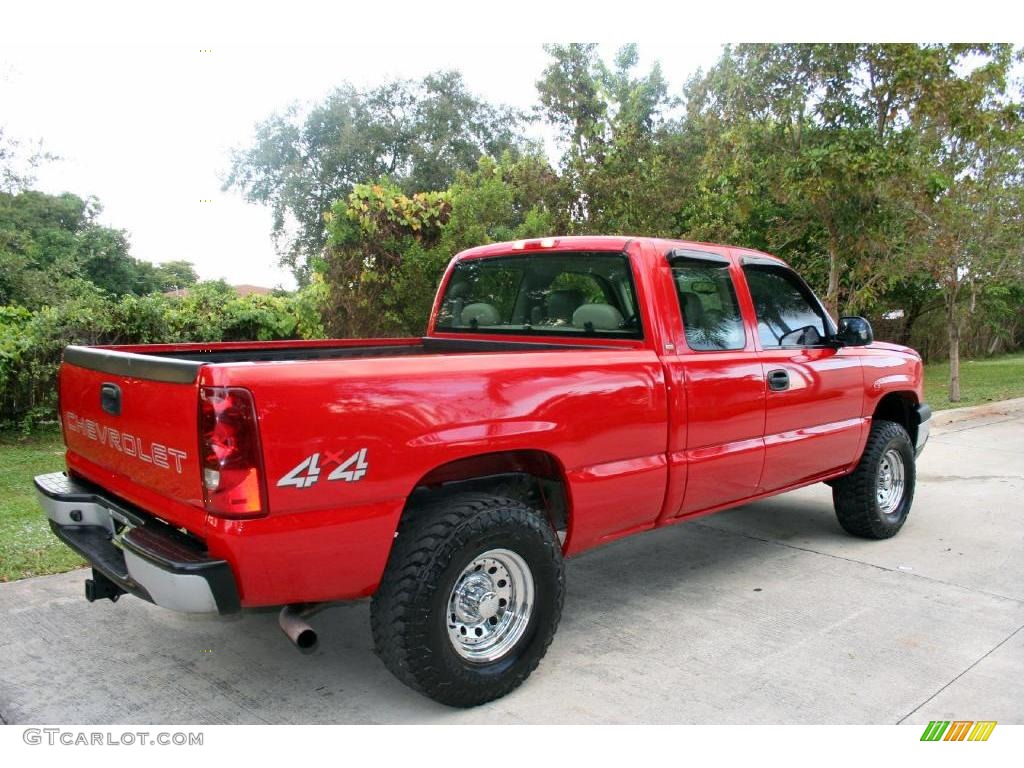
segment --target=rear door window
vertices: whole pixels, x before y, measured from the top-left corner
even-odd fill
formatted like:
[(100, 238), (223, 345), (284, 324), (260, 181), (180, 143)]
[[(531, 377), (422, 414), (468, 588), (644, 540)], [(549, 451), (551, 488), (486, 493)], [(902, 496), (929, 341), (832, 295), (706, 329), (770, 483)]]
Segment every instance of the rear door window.
[(681, 311), (687, 345), (694, 351), (711, 351), (736, 350), (744, 348), (746, 342), (744, 328), (728, 263), (724, 262), (685, 258), (672, 260), (672, 272)]

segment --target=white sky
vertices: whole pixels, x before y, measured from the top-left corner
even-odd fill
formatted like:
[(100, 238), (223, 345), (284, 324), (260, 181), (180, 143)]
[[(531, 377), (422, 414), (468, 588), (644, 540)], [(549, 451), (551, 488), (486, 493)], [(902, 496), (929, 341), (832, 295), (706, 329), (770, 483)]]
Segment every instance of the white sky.
[[(45, 148), (63, 158), (36, 170), (36, 187), (52, 194), (66, 191), (98, 197), (104, 206), (102, 223), (130, 231), (133, 256), (157, 262), (183, 258), (192, 261), (203, 278), (225, 277), (229, 282), (292, 286), (289, 273), (278, 266), (270, 238), (270, 209), (244, 202), (238, 192), (220, 190), (231, 147), (246, 144), (257, 121), (293, 101), (315, 102), (346, 79), (364, 87), (397, 77), (420, 77), (439, 68), (458, 68), (475, 94), (525, 108), (534, 102), (534, 84), (547, 60), (539, 44), (478, 48), (406, 47), (388, 52), (388, 69), (367, 66), (377, 53), (367, 48), (213, 48), (213, 53), (200, 53), (198, 48), (134, 49), (68, 49), (36, 48), (4, 51), (0, 88), (4, 128), (13, 136), (43, 139)], [(699, 66), (713, 63), (721, 48), (712, 44), (682, 51), (646, 46), (641, 53), (659, 58), (675, 87)]]
[[(345, 80), (368, 87), (397, 77), (417, 78), (441, 68), (460, 69), (473, 92), (489, 100), (529, 108), (535, 101), (534, 84), (546, 62), (541, 40), (600, 39), (606, 58), (625, 40), (640, 39), (641, 71), (658, 59), (675, 95), (695, 69), (713, 64), (725, 40), (873, 38), (871, 19), (832, 19), (829, 33), (790, 25), (777, 2), (767, 16), (761, 4), (695, 11), (682, 4), (539, 4), (507, 2), (499, 7), (502, 19), (485, 18), (483, 3), (390, 3), (362, 10), (281, 0), (273, 4), (174, 4), (153, 12), (147, 3), (119, 3), (101, 19), (96, 3), (36, 4), (27, 10), (5, 11), (0, 36), (0, 123), (9, 137), (43, 140), (45, 148), (64, 159), (38, 169), (36, 187), (50, 193), (65, 191), (101, 199), (104, 224), (129, 231), (134, 257), (157, 262), (178, 258), (192, 261), (203, 278), (225, 277), (231, 283), (294, 286), (289, 272), (278, 267), (270, 238), (270, 211), (220, 189), (231, 147), (246, 144), (257, 121), (292, 102), (313, 103)], [(910, 16), (904, 23), (908, 40), (935, 33)], [(1004, 26), (1008, 10), (987, 35), (999, 38), (999, 28), (1021, 30), (1024, 24)], [(957, 25), (946, 36), (961, 39), (977, 30)], [(824, 4), (806, 2), (820, 25)], [(439, 10), (430, 20), (421, 16), (428, 7)]]

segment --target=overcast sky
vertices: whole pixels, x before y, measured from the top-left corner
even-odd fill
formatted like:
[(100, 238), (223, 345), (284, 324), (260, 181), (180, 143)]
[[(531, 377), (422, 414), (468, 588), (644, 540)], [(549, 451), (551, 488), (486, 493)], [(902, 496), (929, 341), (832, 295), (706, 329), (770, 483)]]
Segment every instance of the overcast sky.
[[(366, 6), (359, 12), (339, 3), (328, 16), (321, 5), (282, 0), (276, 3), (214, 4), (155, 6), (145, 3), (119, 3), (107, 19), (98, 19), (95, 3), (35, 4), (4, 13), (6, 31), (0, 31), (0, 123), (9, 137), (43, 140), (45, 148), (63, 158), (37, 170), (37, 189), (99, 197), (104, 207), (102, 223), (129, 231), (133, 256), (157, 262), (182, 258), (194, 263), (202, 278), (222, 277), (233, 283), (294, 286), (289, 272), (278, 267), (270, 238), (270, 211), (220, 189), (231, 147), (246, 145), (257, 121), (293, 102), (314, 103), (345, 80), (368, 87), (393, 78), (417, 78), (441, 68), (459, 69), (473, 92), (489, 100), (527, 108), (535, 102), (535, 83), (547, 60), (541, 40), (600, 39), (606, 58), (623, 42), (639, 37), (642, 70), (658, 59), (675, 96), (691, 73), (714, 62), (727, 39), (831, 39), (858, 35), (857, 20), (836, 20), (833, 34), (811, 32), (775, 15), (773, 28), (760, 23), (761, 4), (699, 11), (662, 3), (655, 12), (642, 0), (602, 13), (599, 2), (583, 4), (588, 13), (574, 13), (565, 4), (504, 3), (500, 22), (481, 16), (482, 3), (442, 2), (439, 14), (424, 18), (425, 3)], [(399, 30), (393, 23), (402, 15), (412, 22)], [(805, 3), (818, 16), (821, 4)]]
[[(103, 205), (102, 223), (129, 231), (133, 256), (156, 262), (182, 258), (193, 262), (202, 278), (224, 277), (230, 282), (293, 286), (289, 271), (279, 268), (270, 238), (270, 210), (244, 201), (236, 191), (220, 191), (231, 147), (246, 144), (257, 121), (293, 101), (315, 102), (346, 79), (364, 87), (398, 77), (417, 78), (440, 68), (460, 69), (471, 89), (486, 99), (528, 108), (535, 100), (534, 84), (547, 60), (539, 44), (520, 46), (403, 48), (387, 51), (387, 69), (381, 69), (379, 51), (354, 47), (280, 48), (213, 48), (210, 54), (195, 48), (133, 49), (8, 48), (0, 59), (0, 101), (4, 104), (3, 127), (12, 136), (43, 139), (45, 148), (63, 158), (38, 168), (36, 187), (51, 194), (66, 191), (98, 197)], [(643, 46), (645, 64), (659, 58), (674, 89), (698, 67), (713, 63), (721, 48), (713, 44), (688, 48)]]

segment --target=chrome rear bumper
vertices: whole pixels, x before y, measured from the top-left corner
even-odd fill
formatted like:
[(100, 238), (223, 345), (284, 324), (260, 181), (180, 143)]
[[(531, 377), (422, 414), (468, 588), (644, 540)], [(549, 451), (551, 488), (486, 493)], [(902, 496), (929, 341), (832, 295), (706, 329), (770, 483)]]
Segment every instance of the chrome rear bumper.
[(35, 483), (41, 505), (45, 511), (55, 534), (70, 547), (84, 557), (95, 570), (121, 590), (169, 609), (190, 613), (234, 613), (241, 609), (238, 592), (229, 564), (223, 560), (210, 558), (197, 540), (170, 526), (104, 494), (101, 489), (78, 482), (62, 473), (36, 476)]

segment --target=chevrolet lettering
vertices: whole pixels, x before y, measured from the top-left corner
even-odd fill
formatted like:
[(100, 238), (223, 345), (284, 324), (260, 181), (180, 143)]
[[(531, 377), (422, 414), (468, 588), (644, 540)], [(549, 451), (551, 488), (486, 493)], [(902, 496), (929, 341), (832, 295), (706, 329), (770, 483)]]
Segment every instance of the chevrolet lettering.
[(82, 418), (72, 412), (67, 412), (62, 415), (62, 423), (66, 432), (77, 433), (121, 453), (126, 456), (134, 457), (145, 463), (150, 463), (165, 469), (173, 468), (180, 474), (183, 470), (183, 463), (188, 457), (187, 452), (157, 442), (149, 441), (88, 418)]

